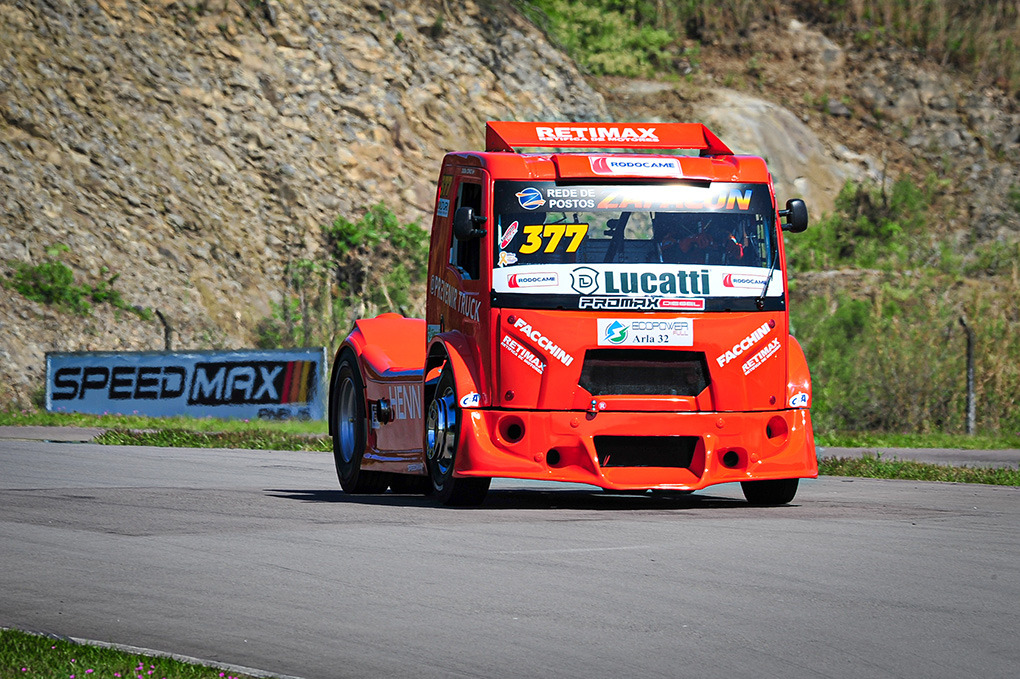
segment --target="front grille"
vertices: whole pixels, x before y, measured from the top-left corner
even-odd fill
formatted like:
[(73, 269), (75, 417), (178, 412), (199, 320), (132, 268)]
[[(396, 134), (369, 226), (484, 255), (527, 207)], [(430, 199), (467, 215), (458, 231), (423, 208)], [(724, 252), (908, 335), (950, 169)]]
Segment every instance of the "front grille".
[(698, 437), (692, 436), (597, 436), (593, 439), (600, 467), (661, 467), (690, 468)]
[(703, 352), (636, 349), (594, 349), (586, 352), (579, 385), (595, 396), (616, 395), (635, 395), (698, 396), (709, 384), (709, 373)]

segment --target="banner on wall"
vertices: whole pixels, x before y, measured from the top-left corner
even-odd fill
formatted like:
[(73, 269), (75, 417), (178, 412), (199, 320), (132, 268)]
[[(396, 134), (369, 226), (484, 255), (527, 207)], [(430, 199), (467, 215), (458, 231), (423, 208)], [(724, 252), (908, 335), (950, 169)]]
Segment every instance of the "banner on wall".
[(46, 409), (51, 412), (61, 412), (134, 414), (159, 417), (181, 415), (230, 419), (276, 419), (321, 420), (325, 418), (326, 374), (326, 351), (324, 347), (303, 349), (175, 352), (75, 352), (46, 354)]

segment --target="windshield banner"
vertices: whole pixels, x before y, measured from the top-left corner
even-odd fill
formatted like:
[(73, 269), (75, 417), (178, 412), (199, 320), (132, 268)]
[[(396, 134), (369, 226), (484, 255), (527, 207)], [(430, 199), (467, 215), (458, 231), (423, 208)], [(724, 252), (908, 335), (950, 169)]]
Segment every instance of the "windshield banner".
[[(757, 297), (763, 293), (769, 272), (758, 268), (711, 266), (685, 266), (650, 264), (580, 266), (569, 264), (546, 264), (540, 265), (497, 268), (493, 273), (493, 288), (495, 292), (552, 294), (559, 295), (579, 295), (585, 297), (618, 296), (672, 298), (675, 303), (671, 308), (697, 308), (697, 304), (684, 304), (681, 299), (716, 297)], [(778, 267), (773, 273), (766, 296), (782, 295), (782, 275)], [(658, 308), (670, 308), (668, 303)]]

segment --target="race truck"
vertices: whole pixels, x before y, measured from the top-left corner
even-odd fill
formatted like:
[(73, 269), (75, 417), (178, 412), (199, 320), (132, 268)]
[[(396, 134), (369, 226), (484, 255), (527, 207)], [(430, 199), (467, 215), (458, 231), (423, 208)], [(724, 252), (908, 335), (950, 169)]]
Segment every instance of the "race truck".
[(739, 482), (749, 504), (782, 505), (795, 497), (799, 479), (818, 476), (810, 413), (811, 383), (805, 355), (789, 329), (787, 274), (782, 231), (803, 232), (808, 219), (804, 201), (791, 199), (778, 211), (769, 170), (762, 158), (736, 155), (704, 125), (692, 123), (552, 123), (488, 122), (485, 151), (447, 153), (439, 174), (430, 241), (425, 320), (389, 313), (358, 321), (335, 355), (329, 390), (329, 425), (339, 483), (346, 493), (426, 492), (445, 505), (475, 505), (483, 502), (493, 477), (580, 483), (622, 492), (695, 491), (719, 483)]

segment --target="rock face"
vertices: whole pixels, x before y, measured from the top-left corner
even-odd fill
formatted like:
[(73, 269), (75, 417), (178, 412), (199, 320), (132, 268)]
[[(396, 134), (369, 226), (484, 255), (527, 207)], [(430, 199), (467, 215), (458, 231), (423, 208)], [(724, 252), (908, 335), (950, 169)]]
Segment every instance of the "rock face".
[(706, 101), (695, 106), (698, 116), (737, 153), (764, 156), (774, 177), (776, 197), (781, 207), (788, 198), (800, 197), (804, 199), (814, 215), (832, 210), (834, 198), (848, 178), (861, 180), (868, 174), (852, 164), (835, 159), (815, 133), (789, 110), (753, 95), (720, 88)]
[[(535, 28), (499, 4), (434, 0), (350, 3), (327, 0), (186, 2), (113, 0), (55, 0), (0, 3), (0, 259), (38, 263), (53, 242), (71, 247), (64, 258), (80, 280), (97, 281), (104, 267), (121, 275), (115, 286), (130, 303), (162, 310), (174, 327), (178, 347), (251, 346), (245, 329), (270, 313), (287, 260), (309, 256), (318, 246), (318, 228), (341, 214), (355, 219), (381, 199), (407, 221), (431, 211), (437, 167), (445, 151), (480, 147), (487, 119), (595, 120), (607, 117), (602, 98)], [(163, 349), (162, 326), (102, 307), (85, 319), (48, 309), (0, 288), (0, 398), (24, 404), (41, 383), (45, 351)]]

